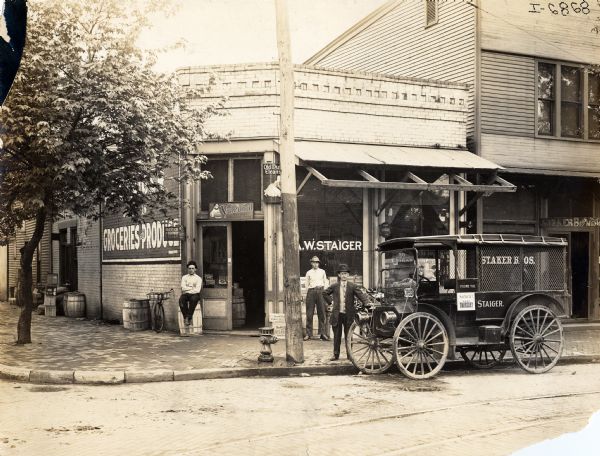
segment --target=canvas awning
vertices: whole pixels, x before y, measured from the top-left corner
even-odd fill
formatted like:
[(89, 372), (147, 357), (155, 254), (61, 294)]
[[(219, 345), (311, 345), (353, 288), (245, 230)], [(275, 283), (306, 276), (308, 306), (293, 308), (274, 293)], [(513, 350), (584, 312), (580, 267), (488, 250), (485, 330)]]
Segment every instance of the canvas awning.
[[(339, 187), (353, 187), (403, 190), (447, 190), (476, 192), (484, 194), (495, 192), (515, 192), (517, 187), (496, 174), (503, 167), (463, 149), (450, 149), (371, 145), (305, 141), (297, 141), (294, 146), (296, 155), (311, 175), (315, 176), (324, 186)], [(356, 179), (332, 179), (327, 177), (324, 167), (343, 164), (354, 165)], [(371, 170), (376, 170), (381, 167), (390, 168), (402, 168), (405, 172), (402, 180), (379, 180)], [(449, 179), (429, 181), (419, 176), (425, 170), (429, 171), (436, 170), (447, 175)], [(476, 175), (478, 182), (474, 183), (464, 178), (465, 174)]]

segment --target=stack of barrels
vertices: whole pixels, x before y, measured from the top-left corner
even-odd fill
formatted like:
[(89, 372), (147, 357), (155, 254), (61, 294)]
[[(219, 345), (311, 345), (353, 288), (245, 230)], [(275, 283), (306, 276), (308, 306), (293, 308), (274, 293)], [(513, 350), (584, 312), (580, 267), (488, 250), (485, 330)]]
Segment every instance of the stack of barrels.
[(238, 284), (234, 284), (232, 300), (232, 322), (233, 328), (239, 328), (244, 326), (246, 322), (246, 310), (245, 299), (243, 293), (243, 289), (236, 285)]

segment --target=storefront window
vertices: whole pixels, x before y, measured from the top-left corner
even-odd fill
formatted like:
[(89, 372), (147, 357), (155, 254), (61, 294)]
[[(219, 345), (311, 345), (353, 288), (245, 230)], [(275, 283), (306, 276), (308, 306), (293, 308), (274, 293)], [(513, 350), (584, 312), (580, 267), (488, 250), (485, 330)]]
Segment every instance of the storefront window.
[(250, 201), (254, 203), (254, 210), (261, 210), (262, 190), (261, 175), (262, 177), (261, 162), (259, 159), (236, 159), (233, 166), (234, 170), (234, 201)]
[(202, 168), (212, 173), (212, 178), (201, 181), (201, 210), (208, 211), (209, 203), (214, 202), (224, 202), (228, 201), (228, 160), (209, 160)]
[(512, 234), (536, 234), (536, 192), (534, 188), (527, 188), (521, 185), (515, 193), (494, 193), (484, 199), (484, 208), (483, 212), (484, 220), (484, 233)]
[[(446, 190), (427, 191), (387, 190), (386, 195), (388, 203), (385, 209), (385, 220), (390, 225), (391, 231), (389, 238), (434, 235), (444, 235), (449, 233), (449, 198), (450, 192)], [(401, 176), (388, 171), (386, 175), (386, 180), (392, 181), (396, 180), (400, 181)], [(448, 176), (444, 175), (435, 182), (448, 183)], [(426, 180), (431, 177), (421, 175)]]
[[(326, 272), (329, 277), (334, 277), (339, 264), (344, 263), (348, 265), (352, 275), (362, 276), (363, 233), (362, 188), (325, 187), (315, 178), (311, 178), (302, 189), (298, 196), (298, 220), (299, 230), (301, 275), (310, 268), (310, 258), (315, 255), (321, 260), (321, 266)], [(327, 177), (334, 179), (344, 178), (344, 170), (326, 170)], [(298, 172), (298, 180), (300, 183), (306, 173)]]

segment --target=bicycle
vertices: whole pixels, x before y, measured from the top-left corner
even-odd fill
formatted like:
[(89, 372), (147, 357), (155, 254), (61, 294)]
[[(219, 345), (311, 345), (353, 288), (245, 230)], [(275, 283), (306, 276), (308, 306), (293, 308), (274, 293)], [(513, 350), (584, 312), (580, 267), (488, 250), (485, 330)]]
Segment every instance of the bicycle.
[(165, 318), (165, 313), (164, 309), (163, 302), (169, 299), (173, 292), (173, 288), (168, 291), (164, 292), (151, 292), (146, 294), (152, 306), (152, 328), (155, 332), (159, 333), (163, 330), (164, 326)]

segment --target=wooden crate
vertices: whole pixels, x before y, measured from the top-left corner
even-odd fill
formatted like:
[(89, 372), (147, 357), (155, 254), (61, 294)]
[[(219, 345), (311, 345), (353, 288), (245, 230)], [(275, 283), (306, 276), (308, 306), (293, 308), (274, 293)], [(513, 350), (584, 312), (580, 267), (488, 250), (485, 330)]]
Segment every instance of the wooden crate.
[(197, 306), (192, 318), (192, 325), (188, 326), (185, 325), (182, 314), (180, 310), (178, 310), (178, 322), (180, 331), (180, 335), (185, 336), (198, 335), (202, 335), (203, 331), (202, 318), (202, 313), (200, 307), (201, 306)]

